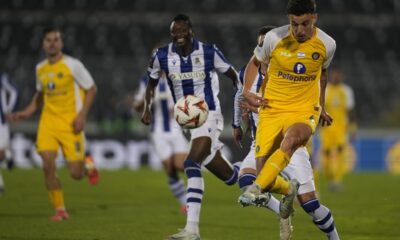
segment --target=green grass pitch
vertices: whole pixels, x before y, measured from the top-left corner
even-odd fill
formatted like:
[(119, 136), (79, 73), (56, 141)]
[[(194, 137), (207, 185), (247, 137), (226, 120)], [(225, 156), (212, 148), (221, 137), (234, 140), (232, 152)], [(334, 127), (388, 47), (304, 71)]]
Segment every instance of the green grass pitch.
[[(41, 169), (27, 170), (17, 170), (10, 171), (2, 170), (6, 184), (6, 194), (0, 198), (0, 240), (126, 240), (163, 239), (184, 226), (185, 218), (179, 211), (179, 206), (167, 188), (164, 173), (147, 170), (133, 171), (124, 170), (114, 171), (102, 171), (99, 185), (91, 187), (86, 180), (79, 182), (72, 180), (65, 169), (59, 171), (65, 194), (66, 205), (71, 217), (68, 221), (52, 222), (48, 219), (53, 214), (44, 185)], [(381, 173), (354, 173), (346, 177), (344, 190), (339, 193), (332, 193), (326, 190), (326, 182), (319, 183), (322, 202), (331, 209), (342, 240), (387, 240), (400, 239), (400, 228), (398, 224), (400, 217), (400, 176), (392, 176)], [(228, 187), (209, 173), (205, 173), (205, 194), (203, 200), (200, 228), (202, 240), (226, 240), (279, 239), (277, 218), (270, 211), (253, 207), (241, 208), (236, 202), (240, 193), (238, 186)], [(297, 210), (293, 220), (294, 230), (294, 240), (306, 240), (325, 239), (324, 235), (314, 226), (309, 218), (300, 207), (296, 206)]]

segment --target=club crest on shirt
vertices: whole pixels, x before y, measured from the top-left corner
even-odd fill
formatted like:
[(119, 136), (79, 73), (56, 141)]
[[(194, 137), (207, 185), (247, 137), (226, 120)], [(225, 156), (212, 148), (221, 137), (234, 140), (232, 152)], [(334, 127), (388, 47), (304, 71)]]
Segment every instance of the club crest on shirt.
[(47, 84), (47, 88), (50, 90), (54, 90), (55, 88), (55, 83), (51, 81), (50, 80)]
[(312, 59), (314, 60), (318, 60), (320, 56), (321, 55), (317, 52), (314, 52), (312, 55)]
[(200, 61), (199, 57), (196, 57), (194, 61), (194, 64), (199, 65), (201, 65), (201, 61)]

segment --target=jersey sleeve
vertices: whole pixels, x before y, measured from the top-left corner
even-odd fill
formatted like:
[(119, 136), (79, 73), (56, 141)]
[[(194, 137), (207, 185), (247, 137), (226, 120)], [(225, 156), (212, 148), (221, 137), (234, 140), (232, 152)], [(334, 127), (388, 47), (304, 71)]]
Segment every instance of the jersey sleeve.
[(348, 110), (352, 110), (355, 106), (355, 103), (354, 92), (350, 86), (346, 85), (345, 86), (346, 102), (346, 106)]
[(160, 63), (159, 56), (157, 53), (159, 52), (159, 49), (157, 49), (157, 50), (153, 52), (151, 59), (150, 58), (148, 69), (149, 77), (154, 79), (158, 79), (161, 77), (161, 73), (162, 71)]
[(214, 47), (215, 54), (214, 55), (214, 66), (216, 70), (220, 73), (225, 73), (230, 67), (231, 69), (231, 64), (228, 63), (228, 62), (221, 51), (218, 49), (216, 45), (212, 46)]
[(327, 55), (322, 67), (323, 69), (327, 69), (332, 61), (334, 54), (336, 50), (336, 43), (331, 37), (329, 40), (325, 41), (326, 53)]
[(2, 90), (6, 91), (8, 93), (8, 97), (7, 99), (5, 94), (2, 94), (3, 111), (6, 112), (11, 112), (15, 109), (17, 101), (18, 96), (18, 92), (15, 86), (10, 82), (7, 74), (3, 74), (2, 77), (1, 82), (2, 86)]
[(72, 74), (75, 80), (78, 84), (81, 87), (86, 90), (87, 90), (93, 86), (94, 85), (94, 81), (92, 77), (88, 71), (82, 63), (82, 62), (76, 59), (75, 59), (72, 64), (71, 68)]
[(257, 46), (254, 50), (254, 54), (258, 61), (264, 63), (268, 64), (269, 63), (269, 59), (272, 51), (273, 45), (272, 45), (274, 41), (273, 40), (273, 36), (271, 31), (265, 35), (262, 45), (257, 45)]
[(242, 109), (241, 109), (239, 104), (240, 104), (241, 97), (243, 90), (243, 81), (244, 69), (246, 68), (242, 68), (239, 72), (239, 79), (240, 81), (237, 87), (236, 91), (234, 95), (233, 108), (233, 112), (232, 127), (236, 128), (240, 127), (242, 120), (241, 118), (242, 114)]
[(40, 81), (38, 71), (38, 67), (36, 67), (35, 74), (36, 81), (35, 86), (36, 84), (36, 90), (39, 92), (43, 91), (41, 82)]

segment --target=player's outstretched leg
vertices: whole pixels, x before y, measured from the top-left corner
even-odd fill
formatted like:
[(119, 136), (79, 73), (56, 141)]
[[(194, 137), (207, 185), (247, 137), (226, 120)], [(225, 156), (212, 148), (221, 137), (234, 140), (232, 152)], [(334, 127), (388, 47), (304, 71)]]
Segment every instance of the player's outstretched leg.
[(187, 213), (186, 206), (186, 194), (185, 185), (183, 181), (177, 176), (175, 177), (170, 177), (168, 178), (168, 182), (169, 188), (172, 193), (177, 200), (179, 201), (181, 208), (181, 212), (185, 214)]
[(168, 239), (173, 240), (183, 240), (187, 239), (194, 240), (200, 239), (199, 230), (199, 224), (200, 214), (204, 188), (204, 181), (201, 172), (201, 166), (191, 159), (187, 159), (184, 163), (184, 170), (187, 177), (186, 206), (187, 204), (187, 220), (185, 228), (181, 230), (177, 233), (168, 237)]
[(314, 199), (302, 204), (302, 208), (311, 216), (314, 223), (318, 228), (326, 234), (329, 240), (340, 240), (337, 230), (335, 226), (333, 217), (329, 209), (320, 203), (318, 199)]

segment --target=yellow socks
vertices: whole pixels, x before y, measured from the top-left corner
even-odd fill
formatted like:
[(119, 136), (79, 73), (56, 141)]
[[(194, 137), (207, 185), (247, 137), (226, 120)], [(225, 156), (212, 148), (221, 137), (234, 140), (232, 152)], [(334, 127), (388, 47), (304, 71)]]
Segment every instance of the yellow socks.
[(65, 209), (64, 200), (63, 191), (60, 189), (56, 189), (58, 190), (52, 190), (48, 191), (49, 197), (51, 202), (55, 209)]
[(290, 185), (291, 184), (282, 177), (278, 175), (273, 186), (271, 187), (269, 191), (275, 193), (287, 195), (289, 191)]
[(290, 159), (288, 155), (284, 153), (281, 149), (278, 149), (270, 156), (264, 165), (261, 171), (257, 177), (255, 181), (262, 189), (266, 189), (271, 184), (278, 175), (288, 164)]

